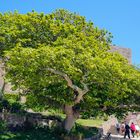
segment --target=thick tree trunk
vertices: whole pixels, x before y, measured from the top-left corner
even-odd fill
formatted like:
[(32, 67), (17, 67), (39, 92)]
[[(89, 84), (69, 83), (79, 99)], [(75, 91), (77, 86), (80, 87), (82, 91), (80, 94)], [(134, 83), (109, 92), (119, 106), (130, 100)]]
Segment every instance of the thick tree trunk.
[(69, 115), (67, 116), (66, 117), (66, 118), (64, 122), (64, 128), (67, 132), (71, 132), (70, 131), (74, 125), (76, 120), (77, 119), (73, 116), (75, 115)]
[(72, 106), (70, 105), (66, 105), (64, 110), (66, 115), (66, 117), (64, 121), (64, 128), (67, 132), (71, 132), (70, 131), (74, 125), (76, 120), (79, 116), (79, 113), (75, 112), (77, 111), (74, 111)]

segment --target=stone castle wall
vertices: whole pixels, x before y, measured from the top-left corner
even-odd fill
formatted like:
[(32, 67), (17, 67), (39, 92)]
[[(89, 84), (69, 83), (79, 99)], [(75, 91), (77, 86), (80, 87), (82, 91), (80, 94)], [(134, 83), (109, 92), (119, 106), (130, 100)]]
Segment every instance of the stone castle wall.
[[(4, 72), (1, 64), (0, 67), (0, 91), (4, 83)], [(11, 86), (12, 87), (10, 83), (6, 83), (5, 86), (4, 90), (6, 93), (10, 93), (14, 91), (11, 90)]]
[[(114, 116), (110, 116), (108, 120), (104, 122), (102, 126), (103, 132), (103, 134), (106, 134), (110, 132), (112, 133), (112, 128), (116, 128), (114, 126), (118, 123), (118, 119)], [(113, 131), (115, 131), (114, 129)]]
[(132, 62), (132, 52), (130, 48), (126, 48), (115, 46), (111, 46), (111, 52), (117, 52), (124, 56), (128, 61), (131, 65)]

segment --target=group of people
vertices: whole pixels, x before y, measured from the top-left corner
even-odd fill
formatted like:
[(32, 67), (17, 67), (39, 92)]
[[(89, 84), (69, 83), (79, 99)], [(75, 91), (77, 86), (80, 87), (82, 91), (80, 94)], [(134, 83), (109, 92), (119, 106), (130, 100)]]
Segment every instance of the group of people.
[(120, 123), (116, 124), (116, 129), (118, 134), (123, 134), (124, 136), (125, 139), (127, 135), (130, 140), (130, 133), (134, 138), (135, 134), (138, 138), (140, 134), (140, 127), (136, 124), (133, 123), (133, 121), (129, 127), (129, 124), (125, 123), (119, 124)]

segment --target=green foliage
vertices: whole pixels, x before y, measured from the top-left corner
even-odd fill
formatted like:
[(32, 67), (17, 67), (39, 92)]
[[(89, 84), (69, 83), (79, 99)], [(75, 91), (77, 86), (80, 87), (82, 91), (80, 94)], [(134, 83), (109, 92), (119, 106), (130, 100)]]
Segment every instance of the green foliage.
[(33, 129), (29, 131), (20, 132), (22, 131), (11, 133), (13, 132), (5, 132), (5, 133), (0, 135), (0, 140), (60, 140), (56, 135), (56, 134), (51, 131), (52, 130), (46, 129), (48, 130), (39, 128), (37, 129)]
[(54, 128), (54, 133), (55, 133), (59, 136), (57, 137), (61, 137), (63, 139), (67, 137), (68, 138), (70, 137), (73, 138), (71, 137), (79, 139), (79, 137), (84, 138), (89, 138), (97, 134), (98, 133), (98, 129), (94, 127), (88, 127), (80, 125), (76, 123), (75, 125), (69, 133), (67, 133), (67, 131), (62, 128), (58, 127)]
[(0, 123), (0, 134), (6, 131), (7, 131), (7, 123), (6, 122), (1, 120)]
[(8, 100), (11, 104), (12, 103), (19, 101), (19, 94), (5, 93), (4, 95), (4, 99)]
[[(3, 51), (8, 49), (8, 50), (14, 47), (19, 44), (23, 47), (30, 47), (37, 48), (45, 45), (46, 46), (61, 46), (65, 45), (68, 47), (72, 40), (76, 43), (80, 44), (84, 41), (86, 41), (85, 43), (90, 46), (94, 40), (94, 43), (99, 43), (98, 39), (99, 40), (103, 41), (100, 44), (101, 49), (105, 50), (107, 46), (106, 40), (110, 41), (110, 38), (106, 35), (106, 31), (102, 30), (100, 30), (96, 27), (97, 28), (93, 28), (93, 23), (89, 22), (87, 23), (84, 17), (74, 14), (64, 10), (58, 10), (53, 13), (47, 15), (40, 13), (41, 14), (34, 12), (28, 13), (24, 15), (16, 12), (12, 13), (11, 12), (2, 14), (0, 16), (0, 31), (1, 29), (0, 38), (0, 43), (1, 49), (0, 53), (4, 54), (3, 53)], [(87, 41), (85, 34), (89, 36)], [(106, 47), (102, 47), (105, 45)]]
[(3, 109), (9, 112), (14, 113), (20, 113), (24, 110), (24, 106), (23, 106), (18, 102), (9, 102), (8, 100), (4, 99), (5, 100), (1, 100), (0, 103), (0, 111), (1, 113)]
[(10, 103), (6, 100), (0, 100), (0, 111), (1, 113), (3, 109), (7, 110), (8, 112), (10, 109)]
[[(122, 105), (128, 106), (123, 114), (132, 109), (132, 105), (139, 105), (140, 93), (140, 70), (128, 64), (127, 60), (119, 54), (110, 52), (109, 51), (111, 43), (111, 34), (104, 30), (95, 27), (93, 23), (87, 22), (84, 17), (69, 12), (64, 10), (58, 10), (55, 12), (47, 15), (40, 13), (33, 12), (25, 14), (13, 13), (0, 14), (0, 31), (1, 29), (0, 38), (0, 51), (4, 58), (6, 65), (7, 79), (13, 84), (15, 89), (20, 89), (27, 93), (27, 104), (29, 107), (38, 108), (39, 110), (49, 108), (63, 108), (65, 104), (72, 104), (75, 108), (88, 114), (92, 114), (97, 115), (103, 111), (110, 115), (125, 109), (123, 109)], [(83, 88), (83, 84), (81, 84), (84, 75), (84, 82), (89, 86), (89, 92), (83, 96), (83, 100), (78, 104), (74, 105), (74, 101), (77, 93), (70, 88), (62, 76), (50, 72), (47, 68), (50, 68), (68, 75), (69, 77), (76, 86)]]
[(73, 126), (73, 129), (71, 131), (71, 135), (80, 135), (84, 138), (89, 138), (97, 134), (98, 133), (98, 129), (94, 127), (85, 127), (78, 124), (76, 124), (74, 128)]
[(11, 104), (11, 110), (10, 108), (11, 113), (16, 113), (22, 111), (22, 105), (20, 103), (16, 102)]
[(0, 111), (1, 113), (3, 109), (7, 110), (8, 112), (15, 113), (22, 112), (24, 110), (24, 106), (19, 103), (19, 94), (6, 93), (5, 95), (4, 93), (4, 99), (0, 101)]
[[(13, 132), (4, 132), (4, 129), (3, 131), (4, 133), (0, 135), (0, 139), (3, 140), (28, 140), (26, 139), (31, 140), (59, 140), (65, 137), (66, 136), (68, 136), (65, 131), (60, 128), (55, 128), (50, 130), (48, 129), (36, 128), (38, 129), (31, 129), (30, 131), (26, 131), (22, 132), (21, 131), (12, 133)], [(84, 137), (85, 138), (90, 137), (96, 134), (99, 131), (95, 128), (91, 128), (87, 129), (79, 125), (76, 125), (73, 129), (69, 135), (69, 136), (73, 137), (80, 136), (80, 135)], [(0, 122), (0, 126), (4, 126), (4, 123), (1, 125), (1, 124)], [(6, 127), (3, 127), (3, 129), (4, 128)], [(1, 129), (2, 127), (0, 128)]]

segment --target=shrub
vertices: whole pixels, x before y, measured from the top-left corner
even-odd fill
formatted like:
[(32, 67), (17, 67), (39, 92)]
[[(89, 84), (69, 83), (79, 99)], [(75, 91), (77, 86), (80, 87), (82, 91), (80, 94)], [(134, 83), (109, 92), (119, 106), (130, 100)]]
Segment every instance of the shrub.
[(6, 131), (7, 129), (7, 123), (6, 122), (1, 120), (0, 123), (0, 133), (2, 133)]
[(97, 134), (98, 130), (97, 128), (93, 127), (88, 127), (80, 125), (76, 123), (75, 127), (72, 129), (70, 134), (72, 135), (81, 136), (84, 138), (88, 138), (93, 136), (93, 135)]
[(16, 102), (14, 103), (12, 103), (11, 106), (11, 113), (16, 113), (20, 111), (22, 106), (21, 105), (20, 103)]
[(94, 127), (87, 127), (80, 125), (76, 123), (75, 127), (73, 127), (71, 131), (69, 132), (71, 133), (69, 133), (61, 127), (56, 127), (53, 129), (53, 133), (54, 133), (59, 137), (63, 139), (67, 137), (72, 138), (73, 137), (79, 139), (79, 137), (82, 138), (89, 138), (97, 134), (98, 133), (98, 129)]
[(11, 103), (7, 100), (5, 98), (4, 100), (0, 100), (0, 112), (4, 111), (3, 110), (3, 109), (7, 111), (7, 112), (16, 113), (23, 112), (24, 106), (22, 106), (19, 102), (15, 102)]
[(6, 109), (8, 112), (10, 109), (10, 105), (8, 101), (6, 100), (0, 100), (0, 111), (1, 113), (3, 109)]
[(19, 101), (19, 94), (11, 93), (7, 93), (5, 94), (4, 95), (4, 99), (8, 100), (10, 103), (16, 102)]

